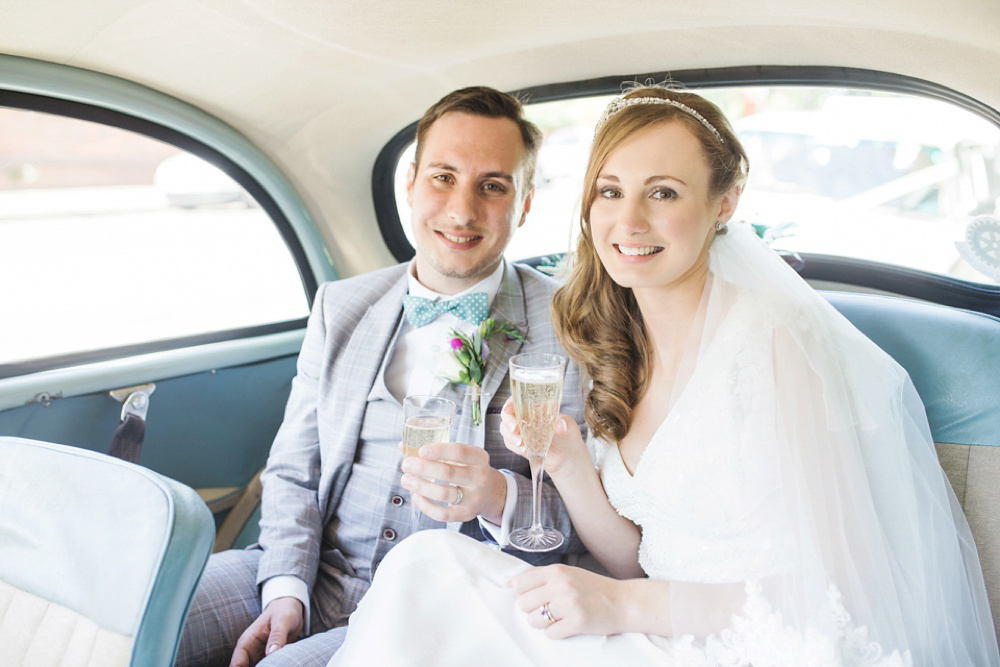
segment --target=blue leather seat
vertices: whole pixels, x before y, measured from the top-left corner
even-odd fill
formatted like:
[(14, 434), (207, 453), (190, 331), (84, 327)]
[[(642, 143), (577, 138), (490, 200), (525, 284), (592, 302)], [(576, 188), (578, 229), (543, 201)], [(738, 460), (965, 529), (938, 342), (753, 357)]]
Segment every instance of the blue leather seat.
[(1000, 320), (991, 316), (902, 298), (864, 294), (827, 292), (823, 295), (857, 327), (908, 371), (925, 405), (935, 442), (1000, 446)]
[(992, 316), (905, 299), (867, 294), (827, 292), (823, 295), (857, 327), (907, 370), (925, 406), (940, 462), (954, 489), (975, 537), (996, 627), (1000, 634), (1000, 483), (1000, 376), (1000, 320)]
[(0, 437), (0, 662), (5, 665), (130, 665), (147, 667), (172, 664), (183, 623), (214, 539), (214, 523), (206, 505), (192, 489), (141, 467), (86, 450), (18, 438)]

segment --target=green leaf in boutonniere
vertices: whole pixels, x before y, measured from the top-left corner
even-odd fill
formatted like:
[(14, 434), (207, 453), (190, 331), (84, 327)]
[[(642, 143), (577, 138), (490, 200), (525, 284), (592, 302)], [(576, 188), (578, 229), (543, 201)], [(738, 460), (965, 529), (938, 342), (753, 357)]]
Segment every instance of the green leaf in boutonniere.
[(524, 342), (526, 338), (515, 325), (506, 321), (499, 323), (494, 318), (486, 318), (471, 336), (454, 329), (451, 330), (451, 338), (449, 342), (450, 353), (443, 355), (443, 359), (439, 360), (438, 374), (454, 384), (467, 384), (470, 388), (473, 422), (478, 426), (481, 422), (481, 408), (480, 403), (481, 387), (490, 350), (486, 341), (498, 334), (503, 334), (505, 341), (516, 340)]

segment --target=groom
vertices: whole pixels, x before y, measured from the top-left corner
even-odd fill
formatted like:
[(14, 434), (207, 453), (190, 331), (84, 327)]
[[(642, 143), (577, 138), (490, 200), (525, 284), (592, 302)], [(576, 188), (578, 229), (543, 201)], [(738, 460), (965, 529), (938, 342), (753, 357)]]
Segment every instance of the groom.
[[(196, 594), (179, 649), (177, 665), (263, 665), (324, 665), (342, 643), (348, 617), (367, 590), (380, 562), (395, 544), (418, 529), (450, 527), (475, 538), (505, 544), (510, 529), (530, 524), (531, 489), (528, 462), (505, 449), (498, 430), (500, 409), (508, 395), (507, 364), (511, 354), (532, 351), (561, 353), (549, 316), (554, 282), (531, 269), (506, 263), (502, 254), (531, 207), (534, 164), (541, 138), (515, 98), (483, 86), (451, 92), (428, 110), (418, 124), (415, 162), (410, 166), (407, 188), (416, 253), (413, 262), (322, 285), (317, 293), (287, 407), (264, 472), (259, 544), (212, 555)], [(490, 338), (482, 385), (482, 415), (476, 425), (465, 385), (449, 385), (436, 366), (439, 359), (448, 358), (452, 327), (470, 335), (487, 309), (490, 318), (516, 326), (527, 342), (500, 335)], [(408, 394), (439, 394), (459, 404), (452, 444), (433, 444), (401, 466), (402, 399)], [(569, 537), (563, 551), (583, 551), (555, 489), (546, 484), (543, 499), (545, 520)], [(567, 366), (563, 411), (583, 423), (582, 393), (578, 368)], [(510, 551), (536, 564), (556, 562), (558, 553), (531, 555)]]

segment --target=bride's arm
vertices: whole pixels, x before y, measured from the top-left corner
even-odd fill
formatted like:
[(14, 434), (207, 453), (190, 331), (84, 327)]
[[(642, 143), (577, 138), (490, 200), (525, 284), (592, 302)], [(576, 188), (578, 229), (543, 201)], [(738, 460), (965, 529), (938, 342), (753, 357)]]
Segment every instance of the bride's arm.
[(552, 461), (546, 458), (546, 468), (565, 503), (578, 534), (590, 552), (607, 571), (619, 580), (646, 576), (638, 563), (638, 553), (641, 531), (633, 522), (621, 516), (611, 505), (579, 431), (571, 419), (562, 416), (557, 424), (557, 435), (553, 443), (556, 455)]
[[(562, 415), (557, 422), (556, 435), (545, 459), (545, 470), (552, 479), (564, 502), (577, 533), (590, 552), (609, 573), (620, 579), (625, 579), (646, 576), (638, 564), (639, 528), (616, 512), (608, 500), (586, 445), (572, 418)], [(524, 456), (510, 400), (502, 412), (501, 432), (509, 449)]]

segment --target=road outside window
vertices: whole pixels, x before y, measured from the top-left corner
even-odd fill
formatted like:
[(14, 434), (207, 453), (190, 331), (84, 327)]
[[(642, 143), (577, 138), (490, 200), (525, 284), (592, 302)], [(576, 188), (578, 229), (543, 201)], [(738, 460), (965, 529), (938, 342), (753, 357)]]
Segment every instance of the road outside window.
[(208, 163), (167, 144), (123, 130), (89, 122), (28, 111), (0, 108), (0, 312), (5, 326), (0, 327), (0, 363), (9, 363), (298, 319), (308, 315), (308, 304), (295, 262), (271, 219), (237, 183)]

